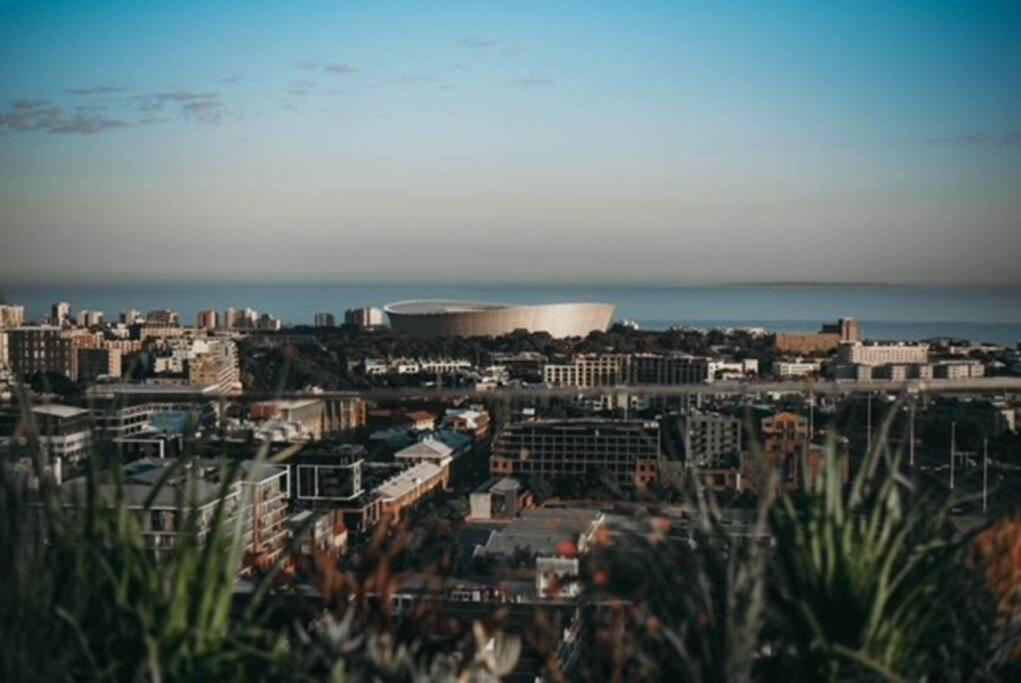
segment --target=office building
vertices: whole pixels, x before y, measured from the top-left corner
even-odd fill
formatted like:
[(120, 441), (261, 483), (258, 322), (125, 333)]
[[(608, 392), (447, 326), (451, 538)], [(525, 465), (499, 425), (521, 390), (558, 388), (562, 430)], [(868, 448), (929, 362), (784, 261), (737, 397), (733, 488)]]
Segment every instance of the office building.
[(550, 480), (561, 477), (582, 477), (589, 473), (601, 473), (620, 486), (627, 488), (642, 487), (655, 480), (660, 456), (660, 427), (656, 421), (583, 419), (579, 420), (537, 420), (506, 425), (494, 438), (490, 463), (491, 476), (534, 477)]
[(842, 343), (859, 341), (861, 332), (859, 323), (854, 318), (842, 318), (835, 324), (825, 324), (819, 333), (780, 333), (776, 335), (775, 344), (776, 349), (781, 352), (803, 355), (808, 355), (833, 352)]
[(336, 323), (335, 316), (331, 313), (322, 312), (314, 314), (314, 327), (320, 328), (329, 327), (335, 327)]

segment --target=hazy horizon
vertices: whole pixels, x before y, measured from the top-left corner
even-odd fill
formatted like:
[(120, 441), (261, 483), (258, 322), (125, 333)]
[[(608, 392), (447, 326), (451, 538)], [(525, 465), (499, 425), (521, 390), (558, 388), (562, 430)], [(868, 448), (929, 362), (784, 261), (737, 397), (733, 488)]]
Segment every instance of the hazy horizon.
[(175, 3), (164, 7), (84, 0), (60, 5), (1, 4), (5, 71), (0, 80), (0, 279), (15, 280), (222, 279), (669, 283), (690, 284), (768, 282), (1019, 284), (1021, 239), (1021, 2), (839, 5), (807, 2), (619, 3), (389, 3)]

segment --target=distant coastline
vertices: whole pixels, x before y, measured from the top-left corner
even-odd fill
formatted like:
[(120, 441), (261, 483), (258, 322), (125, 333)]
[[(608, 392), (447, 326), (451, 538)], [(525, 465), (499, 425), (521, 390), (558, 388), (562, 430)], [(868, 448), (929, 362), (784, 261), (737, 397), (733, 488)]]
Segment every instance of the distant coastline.
[(777, 288), (817, 288), (821, 287), (840, 288), (903, 288), (913, 286), (905, 283), (854, 281), (766, 281), (750, 281), (742, 282), (727, 283), (722, 286)]

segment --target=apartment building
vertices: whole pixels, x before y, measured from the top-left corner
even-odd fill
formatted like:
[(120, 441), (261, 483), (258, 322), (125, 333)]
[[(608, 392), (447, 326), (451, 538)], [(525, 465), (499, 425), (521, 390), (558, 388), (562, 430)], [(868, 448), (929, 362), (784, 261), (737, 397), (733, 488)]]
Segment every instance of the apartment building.
[(76, 350), (74, 339), (69, 332), (59, 326), (22, 326), (7, 330), (9, 364), (13, 373), (19, 377), (29, 377), (37, 373), (49, 373), (60, 374), (72, 379), (76, 376), (77, 367)]
[(352, 308), (346, 311), (344, 316), (345, 324), (355, 326), (361, 329), (379, 327), (385, 325), (385, 319), (383, 310), (376, 307)]
[[(278, 557), (287, 545), (286, 510), (288, 486), (288, 470), (282, 467), (249, 461), (242, 463), (238, 478), (225, 484), (223, 478), (229, 469), (225, 463), (213, 460), (192, 461), (181, 467), (175, 460), (143, 458), (123, 465), (121, 481), (116, 483), (111, 472), (99, 473), (97, 496), (111, 506), (117, 501), (126, 508), (128, 514), (136, 516), (147, 548), (160, 560), (170, 557), (186, 532), (192, 534), (202, 543), (212, 534), (217, 508), (222, 506), (222, 528), (227, 534), (240, 533), (246, 560), (241, 572), (258, 563), (264, 564)], [(84, 505), (87, 483), (84, 476), (67, 481), (61, 488), (62, 504), (71, 511)]]
[(122, 376), (122, 354), (120, 348), (79, 348), (77, 352), (77, 377), (79, 381), (91, 382), (100, 377), (118, 378)]
[(315, 313), (313, 321), (314, 327), (319, 328), (331, 328), (336, 326), (336, 321), (335, 316), (331, 313)]
[(685, 464), (692, 467), (721, 469), (731, 467), (738, 467), (742, 444), (742, 424), (739, 418), (717, 413), (693, 411), (680, 417), (681, 428), (684, 441)]
[(324, 434), (343, 434), (357, 430), (366, 426), (367, 416), (367, 410), (366, 401), (356, 396), (344, 397), (331, 397), (320, 399), (323, 403), (323, 428)]
[(17, 445), (31, 444), (31, 439), (37, 438), (41, 451), (55, 461), (58, 474), (67, 464), (74, 465), (85, 460), (90, 454), (93, 442), (91, 412), (82, 408), (66, 405), (49, 403), (31, 406), (31, 422), (25, 419), (18, 407), (5, 408), (0, 415), (0, 436)]
[(922, 343), (874, 343), (850, 342), (839, 345), (837, 352), (837, 363), (851, 365), (878, 366), (896, 364), (923, 364), (928, 362), (929, 345)]
[(299, 507), (310, 508), (333, 508), (338, 504), (356, 499), (363, 494), (362, 473), (365, 456), (365, 447), (357, 445), (347, 444), (329, 448), (303, 451), (289, 462), (294, 483), (292, 494)]
[(514, 476), (537, 477), (545, 479), (582, 476), (591, 471), (603, 472), (619, 485), (626, 488), (643, 487), (655, 479), (660, 455), (660, 427), (658, 422), (637, 420), (538, 420), (506, 425), (494, 438), (489, 472), (495, 477)]
[(218, 311), (211, 309), (207, 309), (199, 312), (196, 318), (196, 328), (204, 330), (213, 330), (219, 327), (219, 315)]
[(592, 354), (576, 356), (570, 363), (544, 365), (542, 372), (543, 381), (552, 386), (566, 386), (584, 388), (604, 386), (661, 384), (666, 385), (699, 384), (712, 380), (714, 366), (709, 359), (683, 355), (639, 354)]
[(0, 329), (24, 326), (25, 321), (25, 311), (24, 306), (7, 304), (0, 304)]
[(395, 525), (405, 518), (406, 511), (432, 492), (444, 487), (446, 483), (445, 468), (431, 462), (422, 461), (399, 473), (376, 488), (375, 493), (380, 497), (383, 518)]

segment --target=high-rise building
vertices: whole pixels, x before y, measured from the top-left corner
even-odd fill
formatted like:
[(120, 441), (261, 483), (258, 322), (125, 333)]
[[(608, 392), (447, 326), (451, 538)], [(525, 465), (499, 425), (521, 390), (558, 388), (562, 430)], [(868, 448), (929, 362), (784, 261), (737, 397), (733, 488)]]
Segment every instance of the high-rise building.
[(369, 328), (378, 327), (384, 325), (384, 314), (382, 309), (374, 307), (363, 307), (359, 308), (348, 309), (345, 313), (345, 323), (360, 328)]
[(261, 315), (255, 323), (255, 328), (262, 331), (279, 331), (282, 327), (282, 323), (279, 319), (267, 313)]
[(741, 420), (735, 417), (714, 413), (694, 411), (680, 417), (684, 441), (685, 463), (690, 467), (711, 468), (716, 469), (736, 467), (739, 463), (742, 443), (742, 427)]
[(318, 328), (327, 327), (335, 327), (336, 324), (334, 315), (331, 313), (327, 313), (316, 313), (314, 317), (314, 326)]
[(61, 374), (69, 378), (74, 378), (76, 374), (75, 344), (73, 338), (57, 326), (23, 326), (7, 330), (9, 362), (13, 373), (18, 377), (26, 378), (38, 373), (52, 373)]
[(228, 307), (224, 312), (222, 320), (222, 327), (225, 329), (238, 329), (242, 315), (240, 311), (232, 307)]
[(150, 310), (145, 317), (146, 323), (169, 326), (173, 326), (180, 325), (180, 315), (175, 311), (168, 309)]
[(132, 325), (142, 321), (142, 317), (141, 312), (135, 309), (128, 309), (130, 310), (120, 312), (119, 319), (122, 324), (128, 325)]
[(51, 307), (51, 312), (50, 321), (53, 325), (60, 326), (67, 325), (70, 321), (70, 313), (71, 315), (70, 303), (65, 301), (63, 301), (54, 303)]
[(102, 324), (104, 316), (103, 311), (97, 311), (82, 309), (77, 312), (75, 316), (75, 322), (80, 327), (94, 327)]
[(0, 329), (20, 326), (24, 324), (25, 318), (25, 310), (23, 306), (4, 304), (0, 304)]
[(79, 381), (91, 382), (100, 377), (119, 378), (122, 374), (122, 354), (120, 348), (107, 348), (81, 348), (77, 349), (78, 360), (77, 365), (77, 377)]
[(655, 480), (660, 456), (660, 427), (658, 422), (637, 420), (537, 420), (506, 425), (494, 438), (490, 462), (491, 476), (513, 476), (535, 477), (549, 480), (564, 477), (581, 477), (592, 472), (602, 473), (618, 485), (626, 488), (643, 487)]
[(217, 329), (219, 322), (219, 315), (216, 310), (209, 309), (198, 312), (196, 322), (196, 327), (200, 329), (210, 330)]

